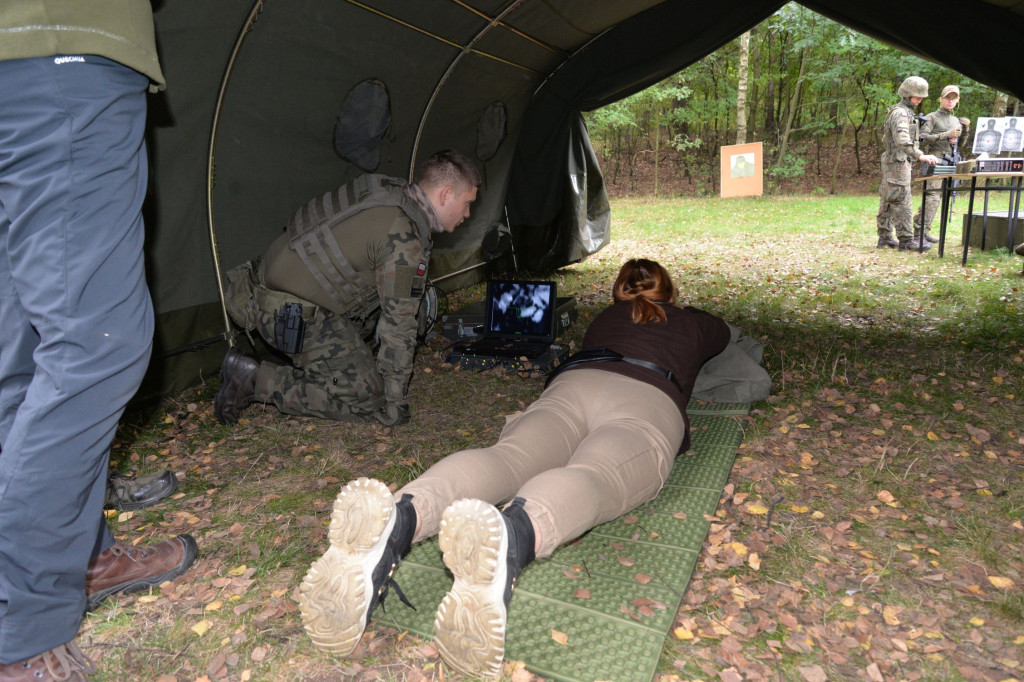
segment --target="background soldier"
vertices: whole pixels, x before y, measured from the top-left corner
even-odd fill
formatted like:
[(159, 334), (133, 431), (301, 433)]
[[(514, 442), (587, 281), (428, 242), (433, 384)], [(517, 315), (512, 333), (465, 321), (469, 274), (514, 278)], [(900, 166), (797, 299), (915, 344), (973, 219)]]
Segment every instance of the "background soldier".
[[(938, 157), (953, 164), (954, 150), (963, 131), (961, 121), (952, 114), (959, 101), (960, 91), (958, 85), (946, 85), (941, 92), (938, 108), (926, 116), (920, 130), (921, 150)], [(931, 225), (941, 201), (942, 179), (926, 180), (924, 187), (924, 208), (923, 221), (920, 209), (914, 217), (914, 239), (919, 240), (923, 237), (928, 243), (935, 243), (940, 240), (930, 234)]]
[[(215, 414), (222, 423), (236, 423), (242, 408), (253, 401), (274, 403), (282, 412), (343, 420), (367, 420), (375, 418), (387, 427), (409, 421), (407, 394), (417, 337), (417, 312), (424, 292), (433, 232), (451, 232), (467, 217), (482, 178), (472, 161), (458, 152), (449, 150), (434, 154), (418, 168), (414, 184), (381, 175), (362, 176), (323, 197), (316, 197), (293, 214), (286, 233), (277, 238), (263, 255), (228, 272), (227, 309), (233, 320), (248, 331), (255, 328), (264, 340), (288, 356), (291, 365), (257, 360), (231, 348), (221, 366), (222, 385), (215, 399)], [(380, 343), (376, 361), (366, 341), (376, 330)]]
[[(921, 241), (913, 239), (911, 195), (911, 165), (914, 160), (935, 164), (939, 163), (939, 159), (932, 155), (922, 153), (918, 146), (918, 127), (914, 111), (928, 94), (928, 82), (919, 76), (911, 76), (904, 80), (897, 91), (902, 100), (888, 110), (883, 126), (883, 142), (884, 150), (881, 156), (880, 206), (877, 216), (878, 248), (897, 248), (904, 250), (913, 250), (921, 247)], [(924, 242), (924, 249), (930, 248), (929, 242)], [(898, 241), (892, 237), (894, 229)]]

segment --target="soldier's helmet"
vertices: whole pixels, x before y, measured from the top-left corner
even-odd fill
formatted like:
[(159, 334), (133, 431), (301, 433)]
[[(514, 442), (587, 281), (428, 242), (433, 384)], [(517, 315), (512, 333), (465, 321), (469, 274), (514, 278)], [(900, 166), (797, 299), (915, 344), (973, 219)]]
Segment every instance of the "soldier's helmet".
[(901, 98), (914, 97), (921, 97), (923, 98), (928, 96), (928, 83), (924, 78), (917, 76), (910, 76), (904, 80), (902, 84), (899, 86), (898, 93)]

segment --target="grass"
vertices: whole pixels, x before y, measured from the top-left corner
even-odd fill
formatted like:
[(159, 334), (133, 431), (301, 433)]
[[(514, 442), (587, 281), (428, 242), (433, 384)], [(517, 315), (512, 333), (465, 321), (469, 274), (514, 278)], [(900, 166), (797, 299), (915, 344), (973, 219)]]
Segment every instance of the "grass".
[[(952, 225), (944, 258), (874, 249), (876, 197), (613, 200), (613, 242), (596, 255), (550, 275), (579, 302), (581, 316), (564, 341), (578, 346), (587, 323), (610, 298), (610, 283), (624, 258), (642, 255), (666, 264), (678, 285), (680, 301), (715, 312), (762, 342), (776, 391), (745, 420), (743, 444), (658, 671), (662, 680), (816, 679), (1005, 680), (1024, 678), (1024, 493), (1021, 489), (1024, 309), (1020, 258), (1003, 251), (971, 252), (966, 268), (959, 263), (959, 229)], [(201, 559), (187, 577), (147, 594), (116, 598), (85, 619), (80, 639), (100, 665), (99, 680), (459, 680), (442, 666), (430, 644), (396, 632), (374, 629), (351, 660), (332, 658), (312, 648), (302, 631), (294, 593), (311, 560), (323, 552), (331, 504), (340, 484), (366, 474), (399, 486), (451, 451), (493, 443), (505, 418), (538, 396), (543, 381), (502, 372), (454, 372), (444, 366), (445, 342), (436, 338), (418, 353), (411, 395), (413, 422), (395, 429), (286, 416), (267, 406), (252, 406), (237, 427), (218, 426), (211, 413), (216, 380), (125, 421), (112, 454), (114, 466), (149, 471), (171, 468), (185, 475), (177, 495), (153, 508), (110, 518), (117, 535), (142, 542), (188, 531), (200, 541)], [(448, 295), (453, 310), (480, 295), (480, 286)], [(754, 504), (776, 501), (770, 526)], [(748, 550), (747, 560), (728, 561), (735, 542)], [(507, 679), (530, 679), (509, 669)]]

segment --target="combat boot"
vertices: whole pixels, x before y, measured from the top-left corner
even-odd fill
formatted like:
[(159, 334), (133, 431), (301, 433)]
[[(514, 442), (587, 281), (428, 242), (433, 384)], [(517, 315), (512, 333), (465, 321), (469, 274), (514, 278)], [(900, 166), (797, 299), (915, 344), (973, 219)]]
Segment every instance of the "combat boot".
[(934, 244), (939, 242), (939, 238), (933, 236), (930, 232), (926, 232), (924, 236), (926, 241), (930, 243)]
[(892, 236), (880, 236), (877, 243), (877, 248), (896, 248), (899, 246), (899, 242), (895, 240)]
[(1024, 256), (1024, 242), (1022, 242), (1022, 243), (1016, 246), (1014, 251), (1018, 255)]
[(231, 347), (223, 360), (220, 373), (222, 384), (215, 398), (214, 407), (215, 418), (222, 424), (233, 424), (237, 422), (242, 410), (254, 400), (256, 376), (259, 366), (259, 361)]
[(922, 244), (918, 239), (908, 239), (904, 240), (900, 240), (898, 246), (898, 251), (915, 251), (922, 250), (926, 251), (932, 248), (931, 244), (926, 241)]

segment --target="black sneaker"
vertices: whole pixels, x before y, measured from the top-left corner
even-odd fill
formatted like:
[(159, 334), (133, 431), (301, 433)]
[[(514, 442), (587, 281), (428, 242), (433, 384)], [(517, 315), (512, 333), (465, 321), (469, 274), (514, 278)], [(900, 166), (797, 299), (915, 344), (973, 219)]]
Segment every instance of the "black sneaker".
[(434, 622), (435, 642), (442, 659), (449, 665), (467, 675), (494, 678), (500, 674), (504, 654), (508, 607), (516, 581), (524, 567), (534, 559), (534, 532), (529, 518), (522, 508), (523, 498), (516, 498), (504, 513), (481, 500), (467, 499), (456, 501), (445, 510), (441, 521), (439, 542), (445, 564), (455, 576), (454, 584), (439, 606)]
[(416, 523), (416, 514), (408, 494), (397, 504), (385, 483), (364, 477), (350, 482), (342, 488), (335, 501), (329, 531), (330, 547), (323, 556), (312, 564), (300, 587), (299, 605), (305, 629), (316, 648), (346, 656), (356, 648), (376, 606), (383, 603), (392, 585), (402, 603), (414, 608), (391, 578), (398, 562), (409, 553)]
[(168, 469), (162, 472), (140, 476), (112, 474), (108, 478), (104, 508), (126, 511), (141, 509), (152, 505), (172, 494), (178, 486), (179, 481), (173, 472)]

